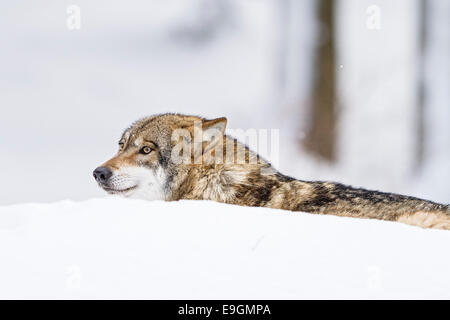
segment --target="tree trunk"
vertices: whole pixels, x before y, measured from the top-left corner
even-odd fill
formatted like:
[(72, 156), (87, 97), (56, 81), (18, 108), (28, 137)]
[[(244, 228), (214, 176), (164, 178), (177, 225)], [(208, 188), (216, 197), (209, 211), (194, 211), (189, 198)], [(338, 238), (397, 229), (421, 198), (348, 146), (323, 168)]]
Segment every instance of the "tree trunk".
[(425, 77), (427, 37), (428, 10), (427, 0), (421, 0), (420, 5), (420, 51), (419, 80), (418, 96), (417, 125), (417, 140), (416, 165), (417, 169), (421, 168), (424, 162), (425, 146), (425, 120), (426, 112), (425, 114), (426, 94), (426, 81)]
[(320, 24), (320, 42), (317, 49), (314, 80), (313, 95), (312, 99), (310, 125), (307, 131), (304, 141), (304, 145), (307, 150), (323, 159), (331, 162), (335, 160), (336, 154), (336, 120), (335, 99), (336, 95), (335, 72), (335, 59), (334, 14), (335, 1), (331, 0), (318, 0), (318, 12)]

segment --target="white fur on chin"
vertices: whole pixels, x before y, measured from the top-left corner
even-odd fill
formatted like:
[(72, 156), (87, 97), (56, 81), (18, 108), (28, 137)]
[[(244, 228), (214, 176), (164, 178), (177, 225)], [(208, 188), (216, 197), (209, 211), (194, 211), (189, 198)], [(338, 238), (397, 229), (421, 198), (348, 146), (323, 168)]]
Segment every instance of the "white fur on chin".
[(167, 177), (163, 169), (160, 167), (153, 169), (142, 167), (124, 167), (113, 172), (113, 175), (110, 179), (109, 184), (111, 188), (118, 190), (132, 189), (121, 194), (127, 197), (151, 200), (166, 200), (166, 195), (164, 189)]

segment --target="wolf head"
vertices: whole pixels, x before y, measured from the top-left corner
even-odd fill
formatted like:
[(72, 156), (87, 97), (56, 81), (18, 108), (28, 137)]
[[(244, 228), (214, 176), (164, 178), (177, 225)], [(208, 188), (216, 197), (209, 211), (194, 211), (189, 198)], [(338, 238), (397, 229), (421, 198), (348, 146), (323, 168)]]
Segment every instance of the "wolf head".
[(128, 197), (141, 198), (152, 200), (166, 200), (171, 196), (170, 184), (176, 173), (183, 170), (189, 165), (201, 164), (205, 155), (214, 151), (217, 146), (223, 142), (224, 135), (227, 119), (223, 118), (208, 120), (200, 117), (175, 114), (162, 114), (141, 119), (125, 130), (120, 139), (118, 153), (112, 158), (94, 170), (93, 174), (100, 187), (111, 194), (120, 194)]

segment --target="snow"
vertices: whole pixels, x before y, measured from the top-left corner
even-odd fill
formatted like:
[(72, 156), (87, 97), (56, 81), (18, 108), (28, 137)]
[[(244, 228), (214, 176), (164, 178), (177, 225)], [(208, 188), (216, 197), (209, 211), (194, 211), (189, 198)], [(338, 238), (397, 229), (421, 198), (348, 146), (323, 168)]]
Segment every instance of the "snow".
[(247, 208), (205, 201), (155, 202), (112, 197), (76, 202), (67, 200), (48, 204), (30, 203), (0, 207), (0, 298), (131, 298), (222, 299), (375, 298), (450, 298), (449, 254), (450, 232), (438, 230), (426, 230), (396, 223), (314, 215), (261, 208)]

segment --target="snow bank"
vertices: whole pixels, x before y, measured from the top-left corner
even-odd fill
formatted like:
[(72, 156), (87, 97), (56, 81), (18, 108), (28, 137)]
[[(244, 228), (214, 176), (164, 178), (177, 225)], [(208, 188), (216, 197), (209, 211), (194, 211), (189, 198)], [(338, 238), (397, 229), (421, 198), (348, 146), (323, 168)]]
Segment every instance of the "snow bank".
[(79, 202), (65, 201), (48, 204), (25, 204), (0, 207), (0, 298), (177, 298), (181, 299), (214, 298), (392, 298), (450, 298), (450, 259), (449, 255), (450, 231), (426, 230), (395, 223), (313, 215), (258, 208), (246, 208), (204, 201), (183, 201), (171, 203), (133, 200), (112, 197)]

